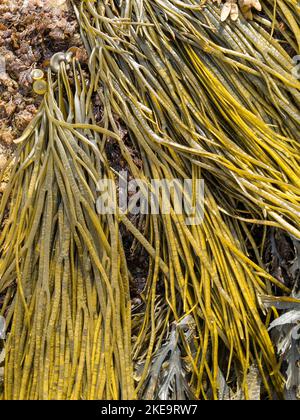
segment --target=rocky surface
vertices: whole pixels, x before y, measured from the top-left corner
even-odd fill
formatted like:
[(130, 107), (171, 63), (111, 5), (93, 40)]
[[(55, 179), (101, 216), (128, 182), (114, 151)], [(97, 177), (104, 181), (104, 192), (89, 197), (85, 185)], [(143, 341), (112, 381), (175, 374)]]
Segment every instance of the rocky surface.
[(77, 47), (82, 48), (77, 22), (69, 3), (64, 0), (19, 0), (15, 1), (0, 0), (0, 171), (13, 149), (13, 141), (20, 135), (36, 113), (41, 101), (41, 97), (35, 94), (32, 89), (32, 82), (31, 73), (34, 68), (40, 68), (46, 71), (49, 64), (49, 60), (55, 52), (64, 51), (71, 47)]

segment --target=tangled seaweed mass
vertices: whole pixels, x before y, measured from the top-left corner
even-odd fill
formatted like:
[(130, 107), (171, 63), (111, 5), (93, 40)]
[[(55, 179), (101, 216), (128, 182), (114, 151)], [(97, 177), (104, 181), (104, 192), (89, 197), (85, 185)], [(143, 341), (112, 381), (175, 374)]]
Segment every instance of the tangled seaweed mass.
[[(3, 171), (3, 176), (11, 175), (0, 204), (1, 235), (0, 240), (0, 292), (3, 298), (0, 314), (6, 321), (3, 385), (0, 389), (1, 399), (255, 399), (300, 398), (300, 384), (298, 323), (300, 319), (299, 281), (300, 223), (300, 86), (293, 58), (299, 53), (300, 43), (299, 17), (300, 7), (295, 0), (231, 1), (220, 4), (195, 0), (91, 1), (72, 1), (80, 29), (81, 38), (89, 57), (88, 65), (82, 66), (73, 51), (58, 53), (52, 58), (46, 79), (38, 76), (34, 89), (44, 97), (38, 113), (19, 139), (15, 156)], [(141, 214), (137, 219), (117, 208), (113, 214), (98, 214), (97, 203), (99, 179), (107, 179), (117, 184), (118, 175), (110, 162), (108, 150), (114, 143), (130, 175), (151, 189), (151, 180), (191, 180), (194, 186), (200, 178), (205, 181), (203, 223), (188, 225), (185, 215), (176, 212), (176, 199), (171, 199), (169, 213)], [(141, 251), (147, 255), (145, 284), (138, 293), (130, 255)], [(100, 117), (95, 111), (95, 97), (102, 108)], [(196, 190), (192, 187), (191, 202), (198, 202)], [(165, 199), (162, 191), (156, 192), (159, 204)], [(109, 198), (117, 201), (117, 185)], [(133, 148), (140, 158), (134, 159)]]

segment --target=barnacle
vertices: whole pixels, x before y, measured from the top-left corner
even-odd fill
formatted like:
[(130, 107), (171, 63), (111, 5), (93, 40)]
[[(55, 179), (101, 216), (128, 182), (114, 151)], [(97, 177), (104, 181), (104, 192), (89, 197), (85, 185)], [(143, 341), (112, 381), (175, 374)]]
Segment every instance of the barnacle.
[(33, 88), (34, 92), (40, 95), (44, 95), (46, 93), (47, 89), (47, 82), (43, 80), (36, 80), (33, 84)]

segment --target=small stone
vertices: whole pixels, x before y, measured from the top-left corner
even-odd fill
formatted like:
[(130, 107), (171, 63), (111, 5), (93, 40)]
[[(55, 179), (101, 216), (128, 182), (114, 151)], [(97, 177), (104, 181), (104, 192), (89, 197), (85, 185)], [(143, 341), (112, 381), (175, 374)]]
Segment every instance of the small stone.
[(25, 109), (25, 110), (16, 115), (14, 119), (15, 125), (18, 130), (23, 131), (27, 126), (32, 119), (33, 117), (32, 113), (31, 113)]

